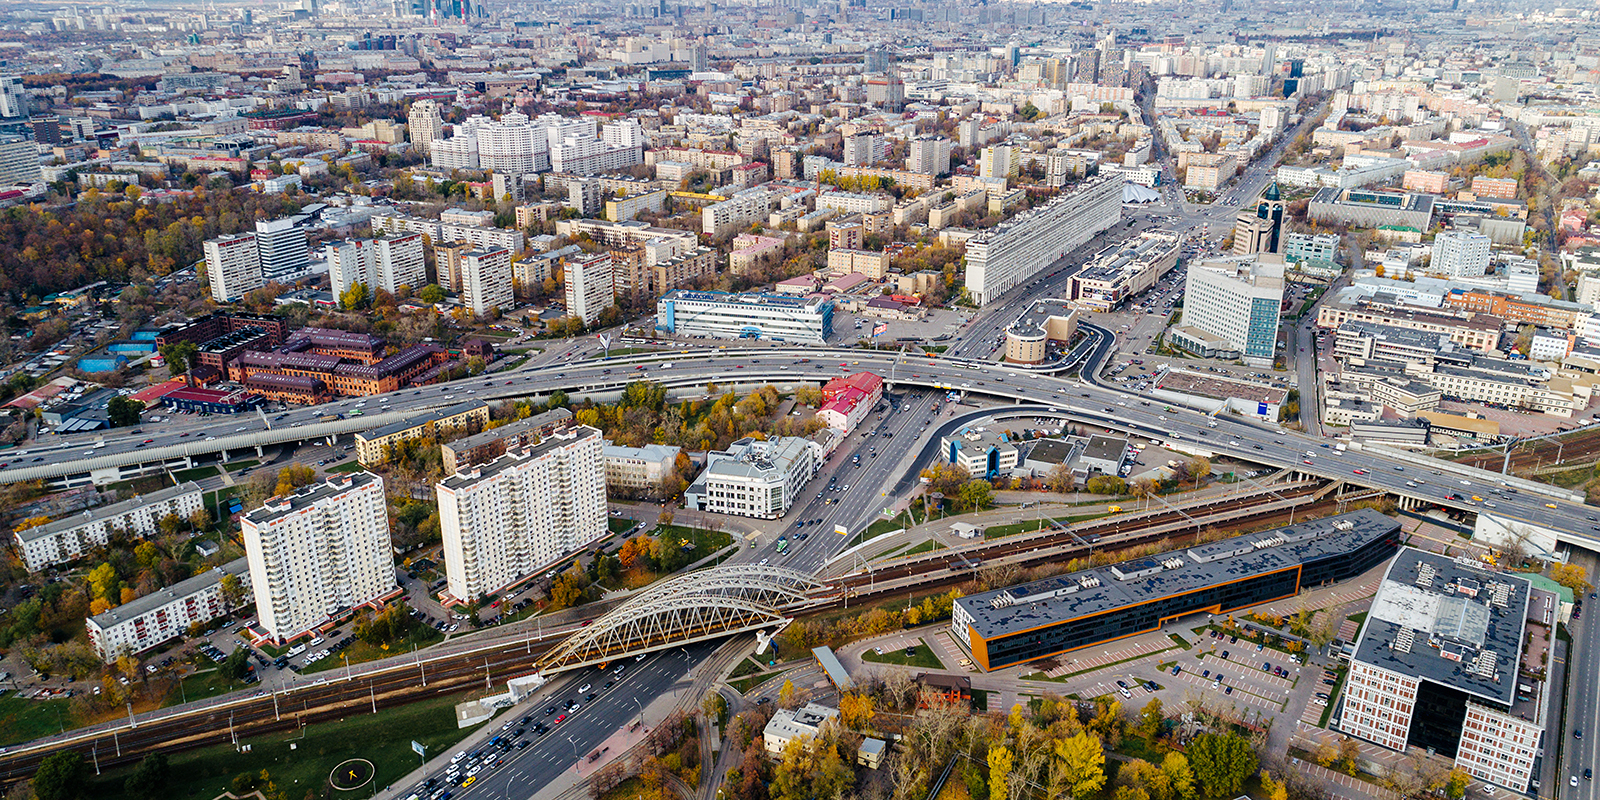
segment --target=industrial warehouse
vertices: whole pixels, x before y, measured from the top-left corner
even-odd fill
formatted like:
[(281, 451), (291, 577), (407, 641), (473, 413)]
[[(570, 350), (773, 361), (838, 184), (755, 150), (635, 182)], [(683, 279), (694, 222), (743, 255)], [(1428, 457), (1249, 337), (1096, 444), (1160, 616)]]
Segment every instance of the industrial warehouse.
[(965, 646), (978, 668), (991, 671), (1157, 629), (1166, 621), (1197, 612), (1223, 613), (1298, 594), (1305, 589), (1358, 576), (1394, 555), (1401, 543), (1399, 522), (1372, 510), (1364, 510), (1195, 546), (1157, 556), (1072, 573), (957, 599), (951, 620), (954, 638)]

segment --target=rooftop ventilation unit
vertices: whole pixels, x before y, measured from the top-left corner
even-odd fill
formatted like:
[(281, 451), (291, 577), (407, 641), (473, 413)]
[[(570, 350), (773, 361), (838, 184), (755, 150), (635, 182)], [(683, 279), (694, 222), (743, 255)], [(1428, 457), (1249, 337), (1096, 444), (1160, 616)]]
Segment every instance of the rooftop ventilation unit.
[(1410, 653), (1414, 642), (1414, 635), (1412, 630), (1408, 628), (1401, 628), (1397, 631), (1392, 648), (1393, 650), (1404, 653)]
[(1346, 531), (1353, 530), (1354, 524), (1348, 520), (1338, 520), (1333, 523), (1333, 529), (1341, 531)]

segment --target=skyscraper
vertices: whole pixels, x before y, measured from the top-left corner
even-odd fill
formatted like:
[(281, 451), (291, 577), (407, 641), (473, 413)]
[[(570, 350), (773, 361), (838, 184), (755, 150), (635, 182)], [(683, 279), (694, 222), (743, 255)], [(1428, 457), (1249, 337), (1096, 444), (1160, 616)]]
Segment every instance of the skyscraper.
[(1247, 209), (1237, 214), (1234, 232), (1233, 254), (1248, 255), (1256, 253), (1278, 253), (1281, 235), (1284, 207), (1278, 187), (1275, 182), (1268, 186), (1261, 200), (1253, 210)]
[(434, 141), (443, 138), (442, 117), (437, 102), (427, 99), (414, 101), (408, 110), (408, 127), (413, 148), (423, 154), (429, 153)]
[(312, 630), (337, 613), (379, 601), (397, 589), (382, 478), (369, 472), (331, 476), (325, 483), (313, 484), (291, 495), (274, 497), (241, 518), (241, 528), (260, 625), (274, 641), (282, 642)]
[(1281, 256), (1265, 252), (1247, 256), (1230, 256), (1207, 259), (1190, 265), (1186, 279), (1184, 297), (1184, 325), (1224, 339), (1252, 366), (1271, 366), (1274, 360), (1284, 288), (1285, 263)]
[(264, 285), (255, 234), (243, 233), (210, 240), (203, 244), (206, 264), (206, 272), (212, 298), (219, 303), (229, 303), (240, 299), (247, 293)]
[(14, 76), (0, 76), (0, 117), (11, 118), (26, 117), (29, 113), (29, 102), (27, 93), (20, 77)]
[(567, 555), (604, 536), (608, 528), (602, 436), (596, 428), (568, 424), (521, 452), (512, 452), (439, 482), (436, 486), (449, 596), (468, 602), (507, 587), (541, 569), (555, 565)]
[(383, 291), (397, 295), (401, 286), (419, 289), (426, 283), (423, 238), (421, 233), (411, 233), (366, 240), (351, 240), (340, 243), (330, 249), (329, 269), (331, 286), (336, 296), (358, 283), (364, 284), (370, 292)]
[(1439, 234), (1434, 241), (1428, 272), (1451, 277), (1480, 277), (1486, 274), (1490, 258), (1491, 239), (1484, 234), (1472, 231), (1446, 231)]

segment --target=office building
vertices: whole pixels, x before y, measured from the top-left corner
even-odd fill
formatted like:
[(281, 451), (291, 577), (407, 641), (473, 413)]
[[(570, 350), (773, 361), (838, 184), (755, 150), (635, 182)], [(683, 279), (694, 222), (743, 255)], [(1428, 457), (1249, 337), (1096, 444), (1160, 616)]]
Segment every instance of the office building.
[(837, 718), (840, 712), (836, 709), (809, 702), (796, 710), (778, 709), (763, 729), (763, 746), (766, 753), (775, 759), (781, 759), (790, 742), (808, 743), (819, 735), (823, 726), (829, 721)]
[(1461, 231), (1444, 231), (1437, 235), (1433, 244), (1431, 261), (1427, 272), (1448, 277), (1480, 277), (1486, 274), (1490, 259), (1491, 242), (1488, 236), (1477, 232)]
[(1068, 298), (1091, 310), (1105, 312), (1116, 310), (1125, 300), (1148, 290), (1177, 264), (1182, 241), (1178, 234), (1167, 231), (1148, 231), (1138, 238), (1103, 251), (1072, 277)]
[(1272, 366), (1275, 354), (1284, 288), (1285, 265), (1282, 256), (1266, 253), (1252, 255), (1212, 258), (1191, 264), (1187, 274), (1184, 301), (1184, 325), (1227, 340), (1251, 366)]
[(383, 480), (370, 472), (333, 475), (326, 482), (309, 486), (289, 495), (270, 498), (263, 506), (241, 516), (240, 521), (260, 627), (275, 642), (282, 643), (320, 627), (335, 617), (365, 605), (375, 605), (397, 592)]
[(422, 99), (412, 103), (408, 110), (408, 128), (413, 149), (425, 156), (429, 154), (432, 148), (432, 143), (443, 138), (442, 118), (438, 104), (431, 99)]
[(263, 281), (267, 282), (276, 281), (289, 283), (293, 277), (310, 272), (309, 247), (306, 232), (300, 225), (305, 217), (287, 217), (274, 220), (257, 220), (256, 225), (256, 241), (259, 252), (260, 268)]
[(466, 603), (499, 592), (562, 561), (566, 556), (604, 536), (608, 530), (602, 434), (595, 428), (569, 424), (521, 452), (507, 453), (486, 464), (453, 475), (436, 484), (449, 597), (445, 600)]
[(565, 297), (567, 314), (582, 320), (586, 326), (595, 325), (604, 310), (615, 304), (614, 270), (611, 255), (606, 253), (570, 257), (565, 264)]
[(1284, 207), (1277, 183), (1269, 185), (1254, 209), (1243, 211), (1237, 216), (1234, 231), (1233, 254), (1238, 255), (1249, 255), (1257, 253), (1279, 253)]
[(207, 623), (233, 611), (235, 607), (228, 603), (221, 586), (223, 576), (232, 575), (247, 589), (251, 586), (247, 558), (239, 558), (227, 564), (207, 570), (177, 583), (88, 618), (85, 622), (89, 641), (103, 661), (111, 665), (123, 654), (137, 655), (156, 646), (183, 636), (191, 625)]
[(1020, 464), (1020, 450), (998, 431), (975, 428), (967, 428), (940, 438), (940, 457), (948, 463), (965, 469), (972, 477), (990, 479), (1007, 476)]
[(1044, 205), (1019, 215), (968, 241), (965, 285), (973, 301), (981, 306), (992, 302), (1008, 291), (1025, 283), (1069, 253), (1119, 221), (1121, 216), (1123, 179), (1119, 176), (1097, 176), (1071, 188)]
[(209, 283), (211, 296), (217, 303), (229, 303), (237, 301), (249, 292), (262, 287), (264, 283), (255, 234), (242, 233), (206, 241), (203, 246), (206, 265), (206, 276)]
[(402, 286), (415, 290), (427, 284), (424, 257), (424, 237), (419, 232), (362, 240), (348, 240), (329, 247), (329, 263), (330, 285), (336, 298), (357, 283), (365, 285), (370, 294), (382, 291), (398, 296)]
[(1336, 268), (1340, 239), (1337, 234), (1327, 233), (1322, 234), (1288, 233), (1281, 238), (1282, 250), (1286, 263), (1294, 264), (1302, 270), (1307, 265), (1320, 268)]
[(515, 303), (510, 250), (500, 249), (466, 251), (460, 254), (460, 275), (461, 283), (460, 296), (462, 304), (476, 316), (483, 316), (495, 308), (505, 311), (512, 309)]
[(680, 448), (667, 445), (653, 444), (642, 447), (629, 447), (606, 444), (602, 452), (604, 460), (606, 486), (609, 491), (635, 495), (648, 494), (654, 492), (666, 476), (672, 472)]
[(1237, 536), (1160, 555), (1090, 569), (956, 599), (950, 627), (955, 641), (968, 651), (978, 669), (989, 672), (1160, 629), (1165, 622), (1193, 614), (1222, 614), (1266, 602), (1292, 597), (1305, 590), (1358, 576), (1394, 555), (1401, 543), (1399, 523), (1371, 509), (1362, 510), (1258, 533)]
[(832, 324), (835, 305), (832, 298), (815, 296), (800, 297), (760, 293), (741, 294), (680, 289), (668, 293), (657, 301), (657, 329), (671, 334), (729, 339), (748, 338), (823, 343), (832, 335)]
[(1352, 656), (1339, 727), (1342, 732), (1400, 752), (1412, 746), (1454, 760), (1456, 766), (1474, 778), (1522, 793), (1529, 790), (1550, 708), (1550, 672), (1558, 598), (1515, 573), (1499, 571), (1468, 557), (1453, 558), (1406, 547), (1392, 560), (1376, 594)]
[(1387, 192), (1355, 189), (1330, 188), (1320, 189), (1308, 204), (1307, 217), (1314, 222), (1348, 225), (1354, 227), (1376, 228), (1386, 226), (1406, 227), (1425, 232), (1431, 224), (1436, 197), (1428, 194)]
[(808, 439), (800, 437), (781, 437), (770, 440), (741, 439), (731, 444), (727, 450), (707, 453), (707, 464), (684, 494), (684, 508), (766, 519), (780, 519), (804, 491), (804, 485), (816, 472), (815, 452)]
[(39, 149), (33, 141), (22, 137), (0, 137), (0, 186), (39, 183), (42, 179), (42, 171), (39, 154)]
[(200, 488), (191, 481), (180, 485), (115, 503), (90, 509), (14, 533), (22, 562), (29, 572), (37, 572), (46, 568), (75, 560), (109, 542), (113, 531), (131, 531), (135, 536), (144, 537), (157, 533), (160, 520), (170, 515), (186, 520), (203, 507)]

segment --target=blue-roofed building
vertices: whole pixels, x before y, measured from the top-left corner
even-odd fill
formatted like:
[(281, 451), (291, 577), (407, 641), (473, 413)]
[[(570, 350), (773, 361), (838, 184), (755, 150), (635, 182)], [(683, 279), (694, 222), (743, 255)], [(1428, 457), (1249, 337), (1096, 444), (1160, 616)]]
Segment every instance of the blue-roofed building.
[(832, 324), (835, 305), (831, 298), (814, 295), (802, 297), (763, 293), (734, 293), (682, 290), (673, 290), (657, 301), (657, 329), (671, 334), (726, 339), (746, 338), (823, 343), (832, 335)]

